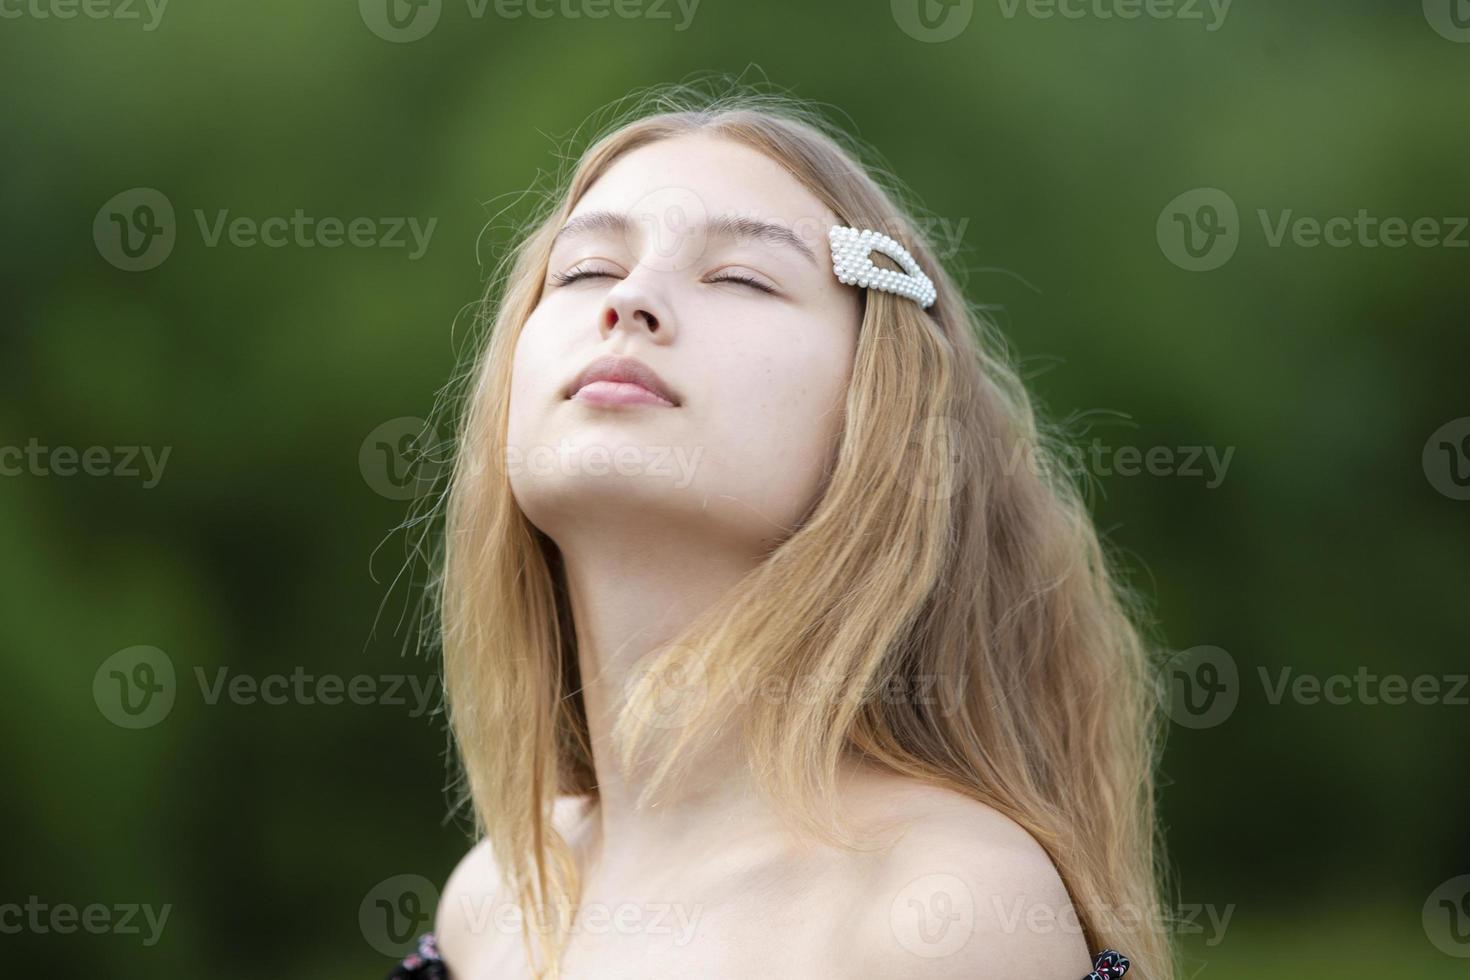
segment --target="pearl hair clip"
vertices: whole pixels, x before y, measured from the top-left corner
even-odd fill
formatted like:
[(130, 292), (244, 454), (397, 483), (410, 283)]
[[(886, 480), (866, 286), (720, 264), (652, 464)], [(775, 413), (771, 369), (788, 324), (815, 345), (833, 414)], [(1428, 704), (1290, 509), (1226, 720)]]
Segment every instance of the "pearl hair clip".
[[(936, 301), (936, 288), (905, 247), (891, 237), (872, 230), (860, 230), (843, 226), (833, 226), (829, 232), (834, 272), (839, 282), (886, 291), (912, 299), (926, 309)], [(892, 258), (905, 272), (878, 268), (871, 258), (873, 250)]]

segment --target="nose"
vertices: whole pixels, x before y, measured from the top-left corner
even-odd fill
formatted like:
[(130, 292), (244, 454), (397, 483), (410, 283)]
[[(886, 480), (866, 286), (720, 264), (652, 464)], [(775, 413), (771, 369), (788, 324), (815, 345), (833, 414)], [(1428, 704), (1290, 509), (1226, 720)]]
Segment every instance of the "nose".
[(662, 300), (655, 295), (648, 281), (648, 270), (637, 270), (620, 280), (607, 292), (598, 327), (605, 338), (620, 326), (626, 331), (647, 333), (648, 338), (658, 343), (669, 343), (673, 338), (673, 322)]

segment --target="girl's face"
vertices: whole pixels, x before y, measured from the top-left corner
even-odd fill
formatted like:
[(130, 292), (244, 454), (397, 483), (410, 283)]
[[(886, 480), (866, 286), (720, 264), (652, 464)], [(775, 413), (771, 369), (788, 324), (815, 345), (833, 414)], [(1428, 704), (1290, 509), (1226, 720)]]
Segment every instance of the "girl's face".
[[(514, 354), (507, 457), (513, 494), (531, 521), (561, 544), (561, 534), (652, 528), (718, 536), (728, 543), (762, 552), (787, 536), (816, 499), (839, 432), (860, 321), (859, 292), (834, 279), (826, 233), (838, 218), (776, 162), (752, 148), (718, 137), (686, 135), (643, 146), (620, 157), (581, 198), (553, 247), (541, 298), (519, 337)], [(594, 362), (608, 356), (652, 370), (664, 398), (625, 382), (605, 380), (577, 389), (577, 381)]]

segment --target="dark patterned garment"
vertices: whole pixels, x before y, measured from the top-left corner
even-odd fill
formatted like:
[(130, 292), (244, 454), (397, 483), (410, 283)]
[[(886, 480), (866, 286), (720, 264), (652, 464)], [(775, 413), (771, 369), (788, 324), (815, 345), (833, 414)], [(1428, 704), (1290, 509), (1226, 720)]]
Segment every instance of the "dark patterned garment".
[(439, 956), (433, 933), (428, 933), (419, 938), (415, 952), (409, 954), (389, 976), (388, 980), (450, 980), (447, 967)]
[[(446, 966), (439, 956), (433, 934), (426, 934), (419, 939), (416, 951), (405, 958), (401, 964), (389, 975), (388, 980), (451, 980)], [(1094, 956), (1093, 971), (1081, 980), (1118, 980), (1128, 972), (1129, 960), (1116, 951), (1108, 949)]]

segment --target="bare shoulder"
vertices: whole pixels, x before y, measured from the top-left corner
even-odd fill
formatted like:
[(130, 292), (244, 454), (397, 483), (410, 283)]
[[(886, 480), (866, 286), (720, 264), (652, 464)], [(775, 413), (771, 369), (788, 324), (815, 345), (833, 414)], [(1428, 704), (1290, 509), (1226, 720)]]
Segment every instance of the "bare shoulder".
[[(502, 934), (492, 926), (497, 916), (505, 914), (512, 899), (505, 889), (501, 866), (488, 839), (481, 839), (473, 845), (452, 871), (441, 893), (436, 914), (434, 930), (440, 953), (454, 971), (465, 970), (485, 957), (488, 945)], [(586, 807), (586, 798), (565, 796), (557, 800), (553, 813), (553, 826), (570, 841), (575, 841)]]
[(1025, 829), (998, 810), (953, 791), (903, 779), (885, 783), (881, 792), (860, 794), (864, 814), (894, 828), (897, 841), (873, 866), (869, 889), (860, 906), (863, 923), (862, 973), (875, 979), (899, 976), (937, 980), (974, 980), (1021, 976), (1038, 980), (1079, 980), (1091, 971), (1091, 961), (1066, 889), (1049, 855)]

